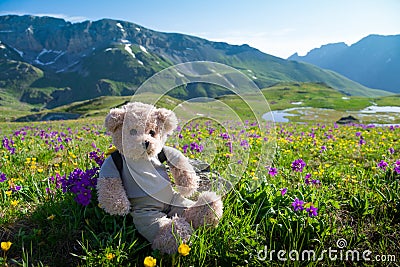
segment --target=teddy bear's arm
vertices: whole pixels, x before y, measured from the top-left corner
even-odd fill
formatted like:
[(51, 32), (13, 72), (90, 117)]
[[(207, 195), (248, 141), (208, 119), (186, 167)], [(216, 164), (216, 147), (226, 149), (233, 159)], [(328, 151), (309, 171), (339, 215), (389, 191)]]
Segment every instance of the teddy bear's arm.
[(199, 179), (196, 174), (193, 168), (186, 157), (178, 150), (174, 148), (165, 146), (163, 149), (171, 172), (174, 178), (175, 182), (178, 187), (179, 192), (184, 196), (190, 196), (197, 190), (198, 186), (198, 181)]
[(108, 157), (104, 162), (101, 168), (98, 181), (96, 186), (99, 204), (106, 212), (112, 215), (125, 215), (129, 213), (130, 209), (130, 203), (123, 185), (122, 180), (118, 171), (111, 157)]

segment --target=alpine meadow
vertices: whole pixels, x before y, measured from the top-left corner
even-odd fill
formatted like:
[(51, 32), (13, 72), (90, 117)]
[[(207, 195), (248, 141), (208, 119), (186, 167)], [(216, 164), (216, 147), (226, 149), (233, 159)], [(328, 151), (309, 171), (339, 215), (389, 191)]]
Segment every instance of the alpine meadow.
[[(183, 34), (158, 32), (127, 21), (110, 19), (72, 23), (63, 19), (48, 16), (18, 15), (0, 15), (0, 196), (0, 266), (236, 266), (400, 266), (400, 100), (398, 81), (399, 35), (390, 37), (373, 35), (352, 46), (341, 44), (323, 46), (306, 56), (293, 55), (287, 60), (264, 53), (248, 45), (232, 45)], [(221, 193), (224, 209), (217, 228), (200, 226), (192, 234), (189, 242), (182, 242), (174, 254), (168, 255), (152, 249), (152, 244), (139, 234), (130, 215), (120, 216), (107, 214), (99, 204), (96, 188), (102, 163), (116, 150), (111, 136), (104, 127), (104, 119), (111, 109), (129, 103), (146, 82), (164, 70), (188, 62), (211, 62), (229, 67), (247, 79), (245, 84), (256, 86), (257, 93), (235, 94), (234, 75), (228, 72), (221, 73), (201, 65), (201, 70), (231, 86), (222, 87), (217, 84), (188, 83), (184, 72), (174, 72), (173, 80), (178, 84), (153, 103), (156, 107), (177, 111), (178, 127), (168, 138), (165, 145), (176, 148), (191, 160), (205, 163), (208, 170), (201, 174), (218, 190), (221, 182), (230, 187)], [(379, 62), (380, 69), (358, 67), (356, 73), (350, 64), (364, 66), (370, 62)], [(380, 73), (385, 73), (385, 86), (379, 87)], [(379, 53), (371, 53), (385, 46), (391, 48)], [(143, 94), (143, 98), (154, 99), (154, 94)], [(193, 74), (201, 71), (188, 68)], [(236, 119), (225, 112), (229, 109)], [(350, 74), (359, 79), (349, 80)], [(253, 106), (245, 99), (254, 100)]]

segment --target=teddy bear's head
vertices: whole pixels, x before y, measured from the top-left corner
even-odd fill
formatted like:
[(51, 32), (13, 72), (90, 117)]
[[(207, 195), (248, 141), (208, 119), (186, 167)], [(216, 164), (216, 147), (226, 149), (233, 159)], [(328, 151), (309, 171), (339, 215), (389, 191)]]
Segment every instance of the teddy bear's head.
[(118, 108), (111, 109), (105, 120), (105, 126), (108, 132), (112, 134), (113, 143), (124, 156), (133, 159), (154, 157), (161, 151), (168, 136), (177, 126), (177, 119), (175, 114), (170, 110), (163, 108), (156, 108), (152, 105), (137, 102), (133, 102)]

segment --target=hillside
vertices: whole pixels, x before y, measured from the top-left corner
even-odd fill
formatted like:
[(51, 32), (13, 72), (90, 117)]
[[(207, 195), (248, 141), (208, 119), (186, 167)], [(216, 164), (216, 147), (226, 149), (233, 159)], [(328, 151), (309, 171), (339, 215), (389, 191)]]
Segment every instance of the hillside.
[[(400, 122), (400, 113), (383, 115), (379, 113), (375, 114), (360, 114), (360, 111), (372, 105), (383, 106), (400, 106), (400, 94), (396, 95), (377, 97), (348, 96), (322, 83), (279, 83), (261, 90), (272, 111), (289, 110), (304, 110), (306, 114), (302, 114), (295, 120), (303, 122), (309, 120), (311, 115), (320, 122), (332, 122), (350, 114), (361, 119), (365, 123), (389, 123)], [(227, 113), (226, 107), (230, 108), (243, 119), (254, 120), (254, 113), (261, 117), (259, 110), (264, 110), (265, 102), (259, 100), (259, 95), (247, 95), (246, 99), (251, 102), (245, 103), (242, 98), (232, 95), (217, 97), (217, 101), (211, 101), (194, 103), (184, 101), (168, 96), (164, 96), (155, 104), (159, 107), (163, 107), (174, 110), (179, 118), (185, 120), (200, 116), (223, 120), (230, 120), (232, 115)], [(103, 96), (93, 99), (76, 102), (51, 109), (45, 109), (35, 112), (27, 112), (13, 118), (16, 121), (28, 121), (70, 119), (87, 117), (103, 119), (110, 109), (124, 104), (132, 100), (130, 96)], [(151, 94), (141, 96), (141, 101), (153, 103), (155, 96)], [(0, 115), (0, 121), (7, 119)]]
[[(220, 42), (213, 42), (193, 36), (174, 33), (157, 32), (129, 22), (106, 19), (76, 23), (71, 23), (61, 19), (48, 17), (6, 15), (0, 17), (0, 67), (2, 74), (0, 81), (0, 93), (38, 107), (52, 108), (77, 101), (81, 101), (102, 96), (124, 96), (132, 95), (136, 88), (156, 72), (175, 64), (192, 61), (212, 61), (226, 64), (243, 72), (261, 88), (281, 82), (323, 82), (340, 91), (350, 95), (364, 95), (371, 96), (389, 94), (385, 92), (372, 90), (352, 81), (334, 72), (321, 69), (312, 65), (286, 60), (269, 55), (247, 45), (231, 45)], [(218, 90), (211, 86), (189, 86), (180, 89), (174, 96), (183, 99), (199, 96), (215, 97), (228, 92), (224, 90)], [(28, 70), (21, 72), (21, 66)]]
[(297, 53), (288, 58), (290, 60), (305, 62), (318, 66), (322, 68), (332, 70), (345, 76), (352, 80), (371, 88), (379, 88), (396, 93), (400, 93), (400, 81), (399, 77), (400, 69), (400, 35), (385, 36), (377, 35), (369, 35), (349, 47), (344, 43), (327, 44), (312, 50), (304, 56), (298, 56)]

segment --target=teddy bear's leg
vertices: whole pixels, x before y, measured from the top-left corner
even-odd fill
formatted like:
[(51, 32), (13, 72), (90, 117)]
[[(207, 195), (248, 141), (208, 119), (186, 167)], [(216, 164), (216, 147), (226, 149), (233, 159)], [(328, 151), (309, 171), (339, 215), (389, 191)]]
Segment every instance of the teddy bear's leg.
[(188, 242), (188, 241), (193, 230), (188, 222), (184, 219), (177, 216), (170, 216), (173, 218), (167, 218), (167, 212), (169, 215), (170, 205), (174, 198), (174, 194), (172, 188), (167, 188), (156, 195), (132, 199), (130, 200), (133, 208), (131, 214), (136, 228), (140, 234), (152, 243), (152, 248), (160, 250), (163, 253), (176, 253), (178, 247), (181, 242)]
[(173, 254), (178, 252), (178, 248), (181, 243), (188, 243), (189, 240), (193, 231), (193, 230), (189, 223), (183, 218), (176, 215), (171, 218), (164, 217), (159, 220), (160, 229), (152, 243), (152, 249), (156, 250), (158, 249), (161, 253)]
[(185, 209), (182, 216), (190, 223), (191, 223), (194, 228), (198, 228), (199, 226), (204, 225), (215, 227), (218, 225), (219, 221), (222, 216), (223, 212), (223, 204), (221, 198), (215, 192), (211, 192), (205, 191), (207, 192), (202, 192), (199, 196), (198, 200), (192, 205), (189, 208)]
[(193, 206), (195, 203), (195, 202), (182, 196), (180, 193), (176, 192), (173, 193), (173, 198), (170, 205), (170, 208), (167, 214), (169, 216), (167, 217), (172, 217), (176, 215), (181, 216), (182, 216), (185, 210), (189, 207)]

